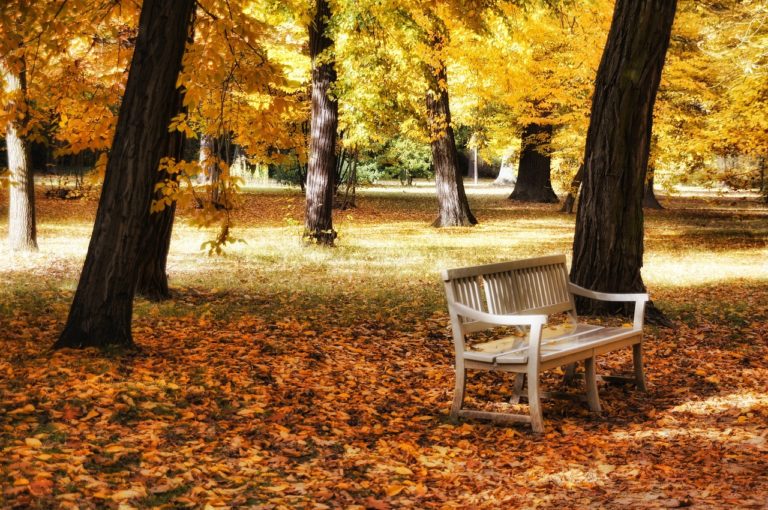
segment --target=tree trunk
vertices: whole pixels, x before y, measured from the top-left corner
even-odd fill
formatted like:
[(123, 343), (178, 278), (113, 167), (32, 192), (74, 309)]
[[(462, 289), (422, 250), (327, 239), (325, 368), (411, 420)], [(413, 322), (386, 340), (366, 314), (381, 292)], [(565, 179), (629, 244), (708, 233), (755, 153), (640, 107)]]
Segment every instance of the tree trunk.
[[(436, 190), (438, 202), (438, 216), (432, 225), (436, 227), (463, 226), (471, 226), (478, 223), (470, 209), (463, 183), (451, 120), (445, 65), (441, 61), (436, 69), (428, 65), (427, 74), (430, 85), (426, 98), (426, 102), (433, 163), (435, 172)], [(441, 36), (435, 36), (432, 42), (434, 48), (438, 49), (443, 43)]]
[(195, 4), (194, 0), (145, 0), (140, 14), (138, 36), (107, 168), (93, 232), (82, 273), (65, 328), (54, 348), (117, 345), (132, 346), (131, 323), (133, 301), (137, 283), (137, 274), (159, 163), (168, 150), (170, 133), (167, 128), (175, 111), (176, 81), (181, 67), (185, 44), (192, 26)]
[(38, 249), (36, 234), (36, 223), (34, 177), (29, 156), (29, 145), (26, 139), (27, 121), (28, 117), (27, 106), (26, 70), (23, 56), (21, 60), (22, 66), (18, 76), (4, 66), (0, 66), (5, 80), (5, 91), (10, 95), (15, 96), (14, 102), (20, 113), (19, 119), (8, 123), (6, 131), (6, 141), (10, 183), (9, 188), (9, 218), (8, 223), (10, 248), (14, 251), (34, 251)]
[[(628, 292), (641, 292), (646, 289), (641, 276), (643, 261), (643, 218), (642, 201), (651, 140), (653, 109), (668, 46), (676, 8), (676, 0), (617, 0), (612, 24), (597, 76), (584, 158), (585, 172), (579, 201), (573, 250), (572, 281), (581, 286), (599, 291)], [(586, 312), (616, 313), (622, 310), (592, 301), (578, 300), (579, 310)], [(659, 311), (651, 311), (649, 319)]]
[[(202, 134), (200, 138), (200, 147), (198, 161), (204, 178), (204, 182), (208, 182), (211, 180), (212, 170), (211, 166), (213, 164), (215, 152), (214, 141), (214, 137), (207, 134)], [(199, 178), (197, 182), (201, 182)]]
[(337, 235), (333, 228), (332, 220), (333, 202), (335, 187), (334, 183), (336, 166), (336, 143), (338, 120), (338, 103), (329, 94), (331, 85), (336, 81), (336, 73), (333, 61), (317, 62), (318, 57), (326, 50), (333, 46), (333, 41), (325, 34), (331, 14), (328, 0), (318, 0), (314, 20), (309, 28), (310, 44), (310, 54), (312, 61), (312, 92), (310, 144), (306, 189), (305, 237), (308, 241), (322, 245), (332, 246)]
[(175, 202), (161, 211), (152, 213), (145, 231), (144, 247), (137, 271), (138, 277), (136, 293), (151, 301), (157, 302), (166, 300), (171, 298), (167, 273), (167, 259), (170, 247), (176, 207)]
[(340, 210), (346, 210), (350, 208), (356, 208), (356, 189), (357, 173), (358, 155), (356, 151), (353, 151), (352, 160), (350, 164), (350, 168), (347, 173), (346, 180), (346, 187), (344, 195), (340, 205)]
[(654, 169), (650, 168), (648, 172), (649, 174), (646, 179), (642, 207), (648, 209), (652, 209), (659, 210), (663, 209), (663, 207), (655, 195), (654, 186)]
[(513, 191), (509, 199), (527, 202), (548, 203), (557, 203), (558, 199), (552, 187), (551, 180), (551, 158), (549, 151), (553, 130), (553, 126), (549, 124), (541, 124), (534, 123), (524, 126), (521, 142), (521, 152), (517, 180)]
[(516, 180), (516, 177), (513, 166), (506, 157), (502, 161), (500, 167), (498, 175), (493, 184), (495, 186), (506, 186), (515, 184)]
[(582, 163), (570, 184), (568, 193), (565, 199), (562, 207), (560, 211), (568, 214), (572, 214), (575, 203), (575, 198), (579, 192), (584, 172), (584, 166)]
[[(167, 261), (171, 240), (176, 207), (175, 202), (158, 212), (151, 213), (149, 217), (139, 263), (136, 293), (154, 302), (170, 299), (171, 295), (168, 282), (167, 269)], [(170, 133), (168, 150), (166, 155), (178, 162), (183, 159), (185, 142), (184, 132), (175, 131)], [(176, 89), (174, 116), (187, 110), (183, 107), (183, 95), (180, 89)], [(171, 179), (178, 179), (178, 174), (171, 175), (166, 172), (158, 172), (156, 184)], [(188, 43), (193, 42), (191, 38)]]

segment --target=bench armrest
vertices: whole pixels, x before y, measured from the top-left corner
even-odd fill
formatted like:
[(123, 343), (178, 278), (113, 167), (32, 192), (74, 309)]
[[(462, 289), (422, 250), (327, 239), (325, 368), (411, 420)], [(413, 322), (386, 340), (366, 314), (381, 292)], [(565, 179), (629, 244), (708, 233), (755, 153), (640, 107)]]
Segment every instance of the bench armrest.
[(595, 291), (584, 288), (572, 283), (569, 283), (569, 289), (571, 293), (582, 296), (598, 300), (604, 301), (623, 302), (642, 301), (644, 302), (649, 300), (649, 295), (646, 293), (608, 293)]
[(501, 326), (523, 326), (528, 325), (530, 326), (543, 325), (547, 323), (548, 319), (548, 315), (499, 315), (483, 312), (459, 303), (454, 303), (450, 305), (458, 315), (481, 322)]
[(620, 302), (635, 302), (634, 322), (633, 327), (636, 329), (642, 329), (644, 320), (645, 303), (650, 299), (648, 293), (607, 293), (590, 290), (569, 282), (569, 291), (573, 294), (601, 301)]

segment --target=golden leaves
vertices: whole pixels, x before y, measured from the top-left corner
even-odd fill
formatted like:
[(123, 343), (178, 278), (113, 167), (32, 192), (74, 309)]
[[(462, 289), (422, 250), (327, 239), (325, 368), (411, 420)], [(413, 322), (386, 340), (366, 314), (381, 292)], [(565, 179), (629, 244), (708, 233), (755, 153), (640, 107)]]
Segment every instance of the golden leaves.
[[(197, 133), (193, 130), (188, 121), (187, 113), (180, 113), (172, 118), (168, 129), (172, 132), (177, 131), (184, 133), (185, 137), (191, 139), (197, 137)], [(186, 104), (187, 98), (185, 95), (185, 106)], [(192, 101), (191, 96), (188, 101)]]

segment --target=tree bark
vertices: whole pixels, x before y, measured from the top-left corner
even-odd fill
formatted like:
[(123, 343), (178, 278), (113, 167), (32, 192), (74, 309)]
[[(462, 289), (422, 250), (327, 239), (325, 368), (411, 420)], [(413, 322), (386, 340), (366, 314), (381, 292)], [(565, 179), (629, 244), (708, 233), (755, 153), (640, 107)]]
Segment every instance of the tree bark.
[(6, 129), (6, 141), (10, 183), (9, 188), (9, 245), (12, 251), (34, 251), (38, 250), (36, 231), (36, 222), (34, 176), (30, 162), (29, 151), (29, 143), (25, 140), (28, 120), (27, 103), (26, 68), (23, 57), (21, 57), (21, 69), (17, 75), (4, 65), (0, 65), (0, 69), (5, 79), (5, 91), (10, 95), (15, 96), (14, 101), (21, 114), (17, 120), (10, 122)]
[(176, 207), (175, 202), (160, 211), (151, 214), (145, 232), (144, 250), (142, 252), (142, 260), (139, 261), (136, 293), (141, 296), (153, 302), (158, 302), (170, 299), (171, 295), (167, 275), (167, 259), (170, 247)]
[[(426, 102), (433, 163), (435, 172), (436, 190), (438, 202), (438, 216), (432, 225), (436, 227), (471, 226), (478, 223), (469, 206), (463, 183), (463, 179), (460, 169), (454, 134), (452, 127), (447, 86), (447, 72), (444, 64), (440, 62), (437, 68), (428, 65), (426, 73), (430, 87), (426, 96)], [(444, 43), (439, 35), (433, 38), (432, 45), (436, 50)]]
[(663, 209), (663, 207), (655, 195), (654, 186), (654, 169), (650, 168), (648, 171), (649, 174), (646, 179), (642, 206), (646, 209), (652, 209), (659, 210)]
[(584, 165), (581, 164), (576, 174), (570, 183), (569, 190), (560, 211), (568, 214), (572, 214), (575, 203), (575, 198), (579, 192), (584, 172)]
[[(676, 8), (676, 0), (617, 0), (610, 31), (597, 76), (584, 158), (585, 172), (579, 201), (573, 250), (572, 281), (578, 285), (598, 291), (631, 292), (646, 291), (641, 275), (643, 261), (643, 218), (642, 201), (651, 140), (653, 109), (668, 46)], [(618, 313), (623, 310), (592, 301), (580, 300), (577, 305), (582, 312)], [(650, 305), (649, 319), (658, 312)]]
[(318, 57), (333, 46), (333, 41), (326, 35), (327, 25), (331, 15), (329, 0), (317, 0), (317, 7), (313, 22), (309, 27), (310, 47), (310, 54), (312, 61), (312, 91), (310, 145), (306, 187), (306, 205), (304, 238), (311, 242), (332, 247), (337, 234), (333, 228), (332, 220), (333, 202), (335, 188), (336, 152), (336, 142), (338, 122), (338, 103), (329, 94), (331, 86), (337, 79), (333, 60), (318, 61)]
[(168, 150), (170, 133), (167, 128), (175, 111), (176, 82), (181, 66), (185, 45), (191, 29), (196, 4), (194, 0), (145, 0), (141, 11), (137, 41), (126, 86), (91, 240), (83, 269), (67, 322), (55, 348), (117, 345), (132, 346), (131, 323), (133, 302), (137, 283), (137, 274), (159, 163)]
[[(142, 255), (137, 272), (138, 276), (136, 293), (147, 299), (156, 302), (163, 301), (171, 298), (167, 273), (167, 259), (170, 247), (176, 208), (175, 202), (160, 211), (150, 214), (146, 228), (143, 243)], [(172, 158), (177, 162), (183, 159), (185, 144), (185, 136), (180, 130), (170, 133), (168, 150), (166, 156)], [(183, 106), (183, 95), (180, 89), (176, 89), (174, 116), (179, 113), (186, 110)], [(156, 184), (169, 179), (178, 179), (178, 174), (171, 175), (165, 172), (158, 172)], [(192, 42), (191, 38), (188, 43)]]
[(527, 202), (546, 203), (557, 203), (558, 199), (552, 187), (551, 180), (551, 158), (548, 147), (551, 142), (554, 127), (550, 124), (543, 124), (533, 123), (525, 126), (522, 134), (520, 159), (517, 180), (513, 191), (509, 199)]

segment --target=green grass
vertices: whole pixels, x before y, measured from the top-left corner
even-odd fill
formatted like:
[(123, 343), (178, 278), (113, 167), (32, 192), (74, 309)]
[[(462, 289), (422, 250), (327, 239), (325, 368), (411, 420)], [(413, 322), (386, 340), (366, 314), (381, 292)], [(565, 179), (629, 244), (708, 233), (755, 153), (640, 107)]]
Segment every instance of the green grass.
[[(438, 272), (442, 268), (491, 262), (554, 253), (570, 253), (575, 217), (557, 213), (557, 206), (516, 204), (505, 199), (508, 190), (469, 188), (470, 200), (481, 224), (474, 228), (434, 229), (429, 226), (435, 212), (435, 200), (428, 189), (394, 187), (360, 191), (357, 209), (336, 212), (335, 224), (340, 233), (336, 249), (303, 246), (299, 226), (285, 226), (286, 217), (300, 223), (303, 206), (303, 195), (291, 189), (263, 189), (244, 195), (244, 208), (235, 214), (235, 235), (247, 241), (230, 248), (224, 257), (208, 257), (198, 249), (213, 233), (190, 226), (182, 212), (175, 231), (168, 267), (175, 298), (169, 303), (153, 304), (137, 299), (134, 316), (139, 320), (158, 320), (192, 316), (224, 321), (250, 312), (274, 321), (292, 315), (291, 310), (301, 310), (305, 320), (330, 316), (344, 324), (383, 313), (394, 316), (427, 316), (444, 307)], [(643, 276), (652, 295), (664, 289), (691, 289), (736, 280), (755, 283), (768, 281), (768, 211), (757, 202), (741, 201), (734, 207), (726, 200), (666, 199), (667, 210), (649, 212), (646, 222), (646, 252)], [(85, 253), (95, 208), (94, 201), (59, 201), (40, 199), (40, 253), (16, 256), (0, 248), (0, 272), (5, 284), (0, 290), (0, 315), (11, 318), (21, 310), (42, 320), (64, 321)], [(665, 299), (660, 302), (683, 321), (691, 321), (689, 299)], [(743, 309), (733, 316), (726, 313), (722, 319), (738, 325)]]

